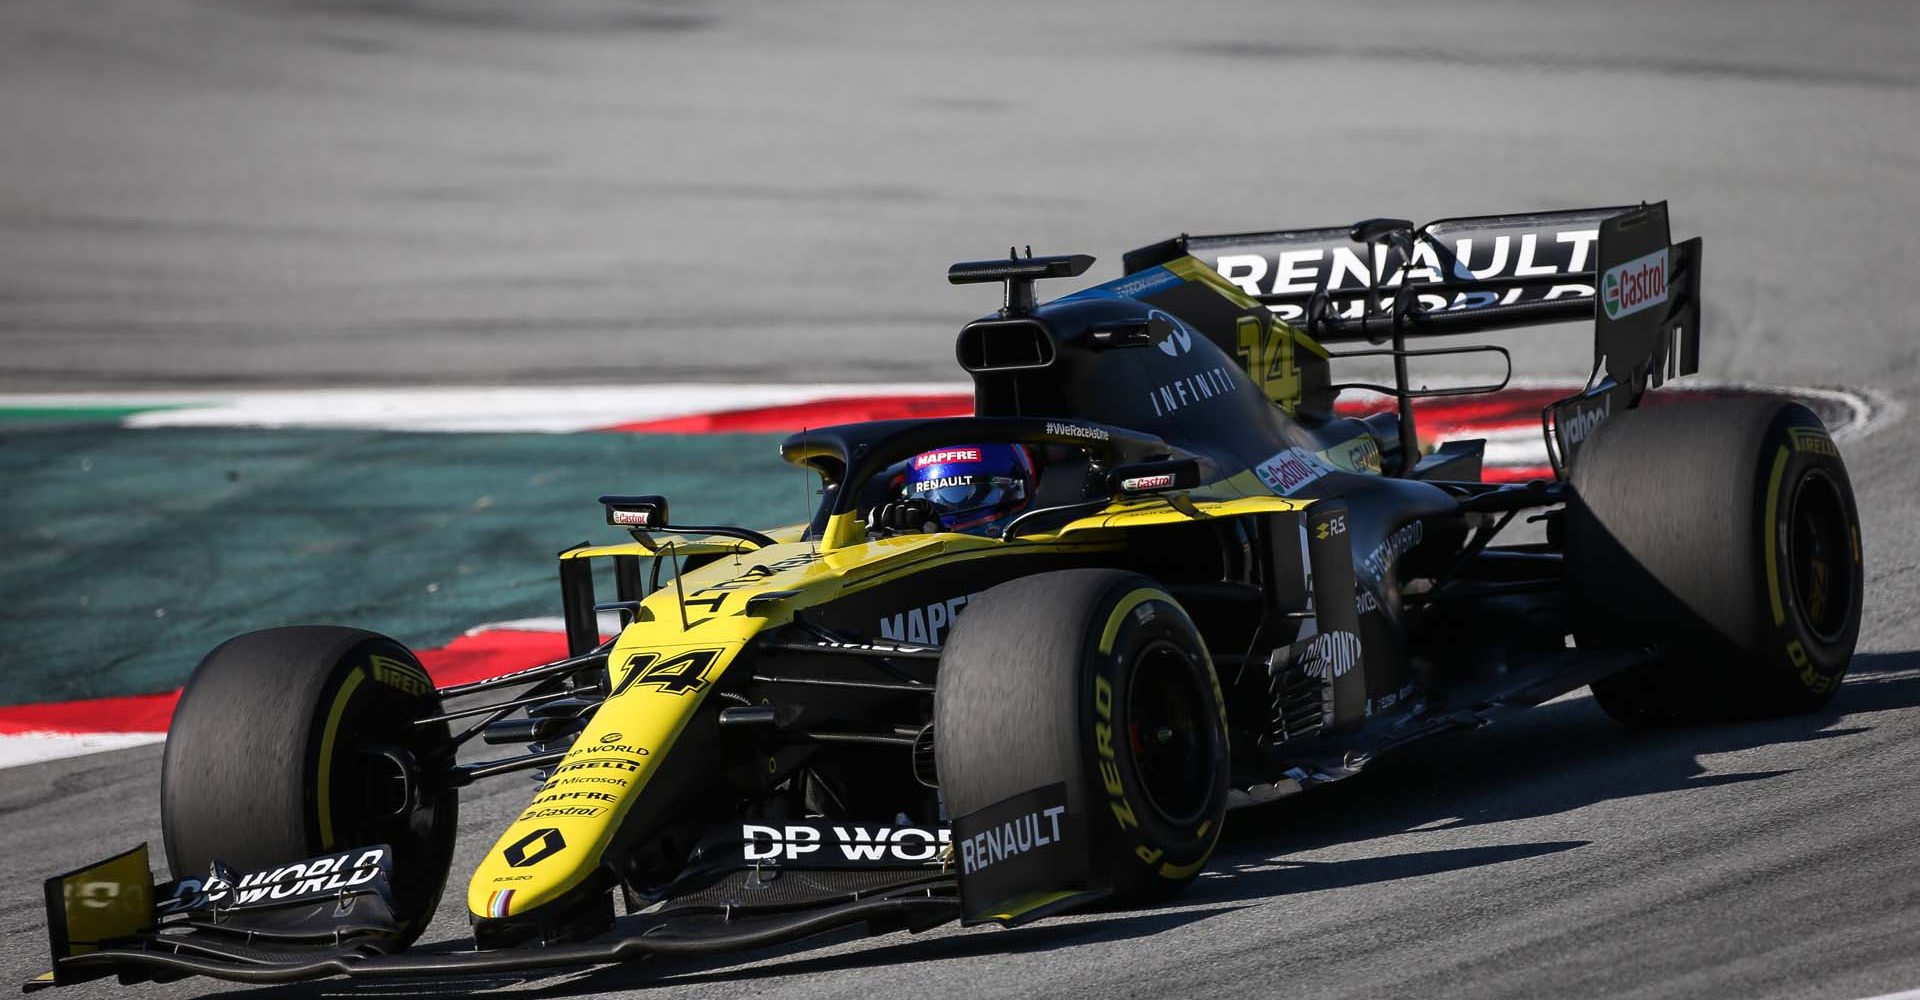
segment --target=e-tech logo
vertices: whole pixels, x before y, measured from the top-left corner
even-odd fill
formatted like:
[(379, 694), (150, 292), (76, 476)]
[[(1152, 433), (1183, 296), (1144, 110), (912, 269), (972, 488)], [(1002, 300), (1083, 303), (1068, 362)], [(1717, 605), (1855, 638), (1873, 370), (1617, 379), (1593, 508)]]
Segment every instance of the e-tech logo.
[(1601, 279), (1601, 298), (1603, 307), (1609, 319), (1620, 319), (1667, 301), (1668, 251), (1663, 249), (1606, 270)]
[(1375, 581), (1380, 580), (1391, 566), (1404, 554), (1420, 543), (1424, 534), (1424, 522), (1414, 521), (1394, 531), (1374, 547), (1360, 562), (1359, 568)]
[(882, 618), (878, 625), (883, 638), (892, 642), (934, 647), (940, 646), (943, 631), (951, 626), (972, 595), (962, 595)]

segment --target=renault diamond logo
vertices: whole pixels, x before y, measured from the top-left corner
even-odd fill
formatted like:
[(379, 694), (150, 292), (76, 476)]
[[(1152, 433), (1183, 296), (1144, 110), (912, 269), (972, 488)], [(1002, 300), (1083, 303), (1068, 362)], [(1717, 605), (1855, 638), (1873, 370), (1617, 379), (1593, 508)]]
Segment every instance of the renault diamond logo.
[(544, 828), (535, 831), (504, 849), (502, 853), (509, 866), (515, 868), (530, 867), (561, 851), (566, 845), (560, 832), (553, 828)]

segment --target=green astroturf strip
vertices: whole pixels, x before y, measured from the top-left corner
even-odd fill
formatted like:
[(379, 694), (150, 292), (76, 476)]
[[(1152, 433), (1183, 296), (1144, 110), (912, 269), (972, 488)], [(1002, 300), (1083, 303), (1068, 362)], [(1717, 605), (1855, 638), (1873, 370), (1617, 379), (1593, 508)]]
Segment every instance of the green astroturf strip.
[(177, 405), (126, 405), (122, 406), (0, 406), (0, 424), (33, 424), (117, 422), (129, 416), (140, 413), (181, 408)]
[(409, 644), (431, 647), (482, 621), (559, 615), (554, 555), (579, 541), (617, 542), (626, 536), (606, 524), (596, 497), (604, 493), (662, 493), (671, 497), (677, 520), (765, 527), (802, 520), (811, 479), (776, 457), (777, 436), (748, 435), (682, 437), (614, 435), (420, 434), (340, 430), (121, 429), (97, 426), (0, 428), (0, 704), (153, 692), (178, 686), (208, 649), (239, 632), (291, 623), (347, 623), (387, 633)]

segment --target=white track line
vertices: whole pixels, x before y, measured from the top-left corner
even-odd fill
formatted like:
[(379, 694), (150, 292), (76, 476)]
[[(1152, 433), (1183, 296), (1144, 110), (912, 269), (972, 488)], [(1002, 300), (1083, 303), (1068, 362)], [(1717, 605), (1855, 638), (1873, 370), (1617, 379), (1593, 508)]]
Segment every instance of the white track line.
[(888, 393), (919, 395), (967, 391), (965, 386), (918, 383), (898, 386), (846, 385), (672, 385), (621, 387), (534, 387), (323, 390), (242, 395), (212, 406), (154, 411), (136, 415), (125, 422), (128, 427), (246, 426), (259, 427), (331, 427), (453, 432), (522, 432), (569, 433), (626, 423), (738, 409)]
[[(161, 742), (166, 738), (164, 732), (122, 732), (78, 733), (67, 731), (0, 733), (0, 770), (32, 763), (78, 756)], [(557, 617), (543, 617), (485, 623), (466, 630), (466, 637), (499, 630), (528, 632), (565, 632), (564, 619)], [(597, 617), (602, 634), (612, 634), (620, 628), (620, 616), (616, 613), (602, 613)]]
[(166, 734), (157, 732), (132, 733), (100, 733), (79, 735), (56, 733), (34, 733), (0, 734), (0, 770), (26, 764), (162, 742)]
[(84, 393), (0, 395), (0, 408), (168, 407), (127, 416), (122, 425), (133, 428), (184, 427), (334, 428), (442, 432), (504, 432), (571, 433), (626, 423), (748, 408), (877, 395), (935, 395), (971, 392), (965, 383), (843, 384), (783, 385), (747, 384), (672, 384), (627, 386), (389, 387), (278, 390), (230, 393)]
[[(970, 393), (968, 383), (923, 382), (919, 383), (837, 383), (793, 385), (680, 383), (630, 386), (380, 387), (268, 390), (231, 393), (82, 393), (0, 394), (0, 408), (157, 407), (125, 418), (122, 425), (133, 428), (184, 427), (334, 428), (408, 431), (569, 433), (643, 421), (768, 406), (885, 395), (941, 395)], [(1864, 436), (1905, 415), (1902, 404), (1874, 391), (1686, 379), (1671, 382), (1662, 392), (1736, 390), (1781, 392), (1827, 403), (1831, 410), (1848, 414), (1833, 430), (1841, 440)], [(1572, 387), (1570, 380), (1514, 379), (1511, 388)]]

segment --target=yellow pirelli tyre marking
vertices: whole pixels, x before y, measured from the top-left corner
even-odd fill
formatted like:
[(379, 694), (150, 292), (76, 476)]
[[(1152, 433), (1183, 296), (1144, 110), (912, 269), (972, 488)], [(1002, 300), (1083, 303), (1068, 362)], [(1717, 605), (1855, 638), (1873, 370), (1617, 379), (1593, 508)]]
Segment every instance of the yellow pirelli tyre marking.
[(1786, 619), (1778, 573), (1778, 521), (1779, 495), (1789, 454), (1788, 447), (1780, 446), (1772, 466), (1768, 488), (1764, 521), (1764, 529), (1767, 533), (1764, 556), (1767, 581), (1773, 619), (1776, 626), (1785, 625)]
[(331, 777), (333, 753), (339, 727), (347, 705), (366, 676), (357, 666), (347, 676), (335, 698), (324, 727), (320, 748), (317, 782), (318, 821), (322, 850), (331, 851), (336, 846), (331, 813)]
[[(1111, 655), (1118, 633), (1128, 614), (1140, 605), (1152, 600), (1161, 600), (1178, 609), (1179, 605), (1166, 593), (1150, 588), (1140, 588), (1130, 592), (1114, 607), (1103, 629), (1097, 649), (1102, 656)], [(1132, 804), (1126, 800), (1117, 770), (1111, 770), (1112, 751), (1107, 740), (1101, 738), (1100, 727), (1096, 727), (1096, 747), (1103, 759), (1101, 774), (1105, 789), (1110, 797), (1109, 806), (1121, 828), (1139, 827)], [(1161, 877), (1172, 880), (1183, 879), (1201, 870), (1210, 859), (1216, 837), (1209, 836), (1217, 831), (1209, 818), (1197, 828), (1197, 835), (1208, 840), (1207, 846), (1199, 858), (1187, 864), (1160, 863), (1156, 871)], [(1217, 702), (1222, 706), (1222, 724), (1224, 728), (1224, 701), (1210, 661), (1203, 651), (1203, 662)], [(1136, 847), (1136, 855), (1151, 865), (1158, 860), (1162, 852), (1142, 844)], [(1103, 689), (1110, 705), (1111, 687), (1104, 677), (1095, 677), (1097, 706)]]
[(1101, 655), (1110, 655), (1119, 630), (1124, 621), (1126, 614), (1142, 603), (1157, 599), (1172, 603), (1172, 598), (1162, 592), (1148, 588), (1140, 588), (1129, 593), (1115, 606), (1104, 628), (1097, 648)]
[(1163, 863), (1158, 870), (1159, 875), (1166, 879), (1175, 880), (1182, 879), (1194, 874), (1203, 868), (1210, 859), (1211, 853), (1211, 844), (1201, 857), (1189, 864), (1176, 866), (1170, 863)]

